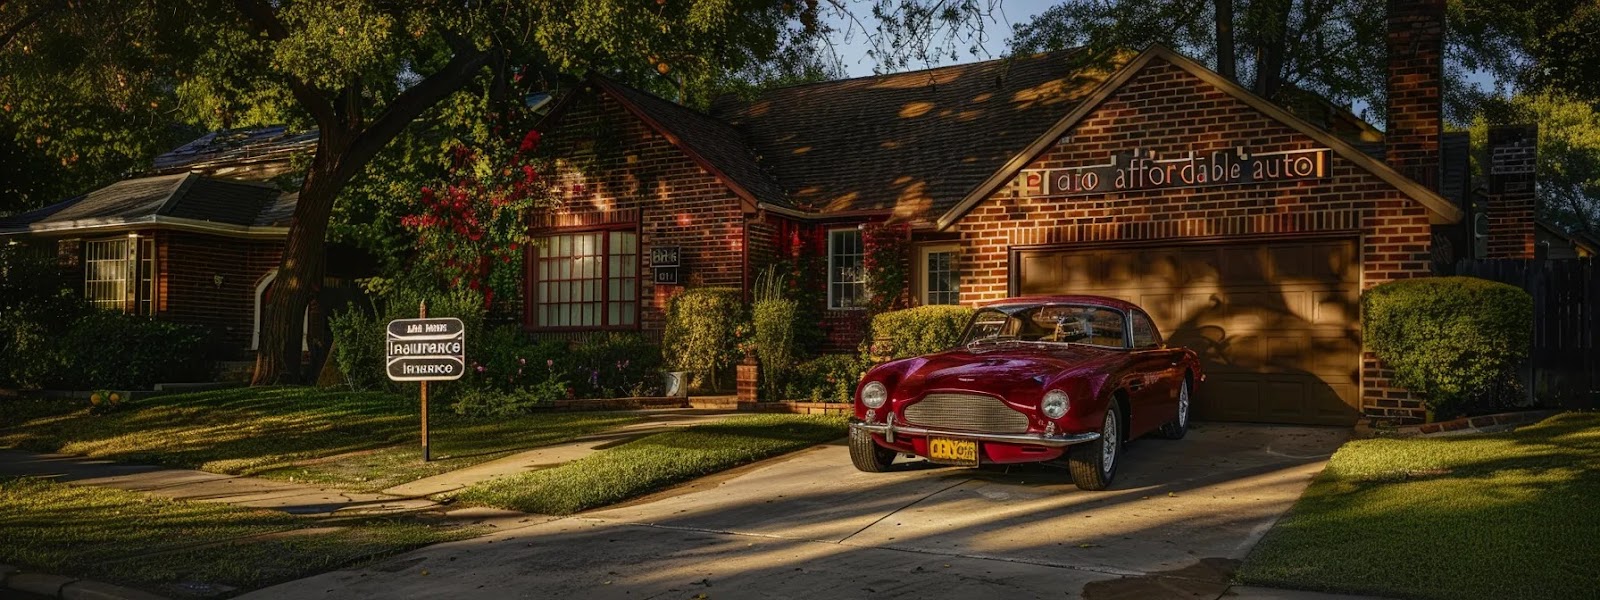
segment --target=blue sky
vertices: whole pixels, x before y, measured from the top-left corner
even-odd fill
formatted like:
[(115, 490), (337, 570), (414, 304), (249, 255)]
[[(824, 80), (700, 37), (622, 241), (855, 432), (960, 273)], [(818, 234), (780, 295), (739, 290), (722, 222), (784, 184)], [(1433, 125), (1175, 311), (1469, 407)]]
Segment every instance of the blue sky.
[[(975, 56), (965, 51), (960, 52), (958, 61), (949, 61), (946, 55), (944, 64), (958, 64), (1002, 56), (1007, 50), (1013, 24), (1025, 23), (1055, 3), (1048, 0), (1001, 0), (991, 20), (985, 24), (987, 38), (983, 46), (988, 56)], [(847, 75), (852, 77), (872, 75), (875, 61), (864, 54), (871, 47), (858, 29), (850, 35), (837, 37), (834, 41), (835, 47), (843, 62)], [(848, 23), (837, 18), (829, 19), (836, 30), (843, 31), (848, 30)], [(851, 3), (852, 10), (865, 11), (867, 7), (858, 3)], [(912, 65), (908, 68), (923, 68), (932, 65)], [(861, 15), (862, 22), (868, 21), (871, 15)]]

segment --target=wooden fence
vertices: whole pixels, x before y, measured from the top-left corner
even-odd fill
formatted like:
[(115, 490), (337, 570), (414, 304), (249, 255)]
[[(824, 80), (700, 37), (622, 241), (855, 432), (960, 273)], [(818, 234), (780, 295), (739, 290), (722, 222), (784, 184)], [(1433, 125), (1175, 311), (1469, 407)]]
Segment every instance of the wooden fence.
[(1530, 359), (1532, 394), (1539, 404), (1572, 408), (1600, 408), (1600, 342), (1600, 278), (1600, 264), (1592, 259), (1544, 260), (1494, 259), (1490, 260), (1465, 260), (1455, 263), (1454, 274), (1481, 278), (1518, 286), (1532, 294), (1535, 309), (1533, 345)]

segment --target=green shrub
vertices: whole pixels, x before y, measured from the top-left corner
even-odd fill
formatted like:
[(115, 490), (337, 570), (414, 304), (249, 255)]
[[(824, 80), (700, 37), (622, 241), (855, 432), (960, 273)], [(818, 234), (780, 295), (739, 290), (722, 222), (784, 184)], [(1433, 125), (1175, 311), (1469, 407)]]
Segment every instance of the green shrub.
[(122, 389), (150, 389), (156, 383), (199, 382), (210, 381), (213, 351), (206, 328), (169, 322), (114, 312), (93, 311), (74, 322), (55, 343), (58, 365), (46, 383), (47, 387), (80, 390), (103, 388)]
[(78, 295), (74, 286), (63, 278), (52, 253), (24, 245), (0, 244), (0, 358), (0, 387), (32, 389), (45, 386), (60, 370), (61, 360), (57, 343), (72, 323), (93, 310)]
[(700, 288), (685, 291), (674, 298), (669, 307), (662, 345), (666, 364), (674, 368), (695, 373), (702, 385), (717, 386), (719, 373), (728, 368), (736, 358), (736, 341), (735, 330), (741, 321), (742, 305), (740, 290), (731, 288)]
[(798, 335), (800, 312), (797, 301), (785, 297), (785, 279), (775, 268), (769, 268), (758, 280), (755, 299), (752, 305), (753, 346), (755, 354), (760, 361), (763, 395), (770, 399), (779, 399), (785, 381), (790, 375), (799, 359)]
[(533, 385), (542, 385), (552, 378), (564, 384), (570, 380), (569, 373), (573, 362), (566, 341), (557, 339), (533, 339), (517, 325), (503, 325), (485, 328), (482, 335), (468, 344), (468, 374), (458, 383), (463, 387), (500, 390), (508, 392), (521, 390)]
[(798, 365), (785, 388), (784, 399), (820, 402), (834, 402), (847, 403), (852, 401), (856, 385), (871, 366), (870, 362), (852, 354), (836, 354), (822, 356)]
[(872, 354), (900, 358), (929, 354), (949, 349), (959, 343), (962, 332), (975, 309), (956, 305), (929, 305), (882, 313), (872, 318), (870, 339), (876, 344), (880, 340), (887, 340), (889, 348), (885, 349), (873, 348)]
[(474, 387), (463, 389), (457, 394), (457, 398), (450, 406), (457, 415), (479, 418), (516, 416), (529, 413), (538, 407), (551, 405), (566, 396), (566, 383), (556, 378), (551, 378), (519, 390), (508, 391), (485, 387)]
[[(638, 334), (611, 333), (589, 336), (572, 348), (570, 360), (572, 365), (569, 380), (578, 396), (588, 398), (652, 396), (660, 393), (661, 349)], [(558, 359), (555, 364), (560, 365), (562, 361)]]
[(329, 316), (329, 325), (333, 336), (332, 359), (348, 385), (357, 390), (375, 390), (390, 389), (392, 386), (386, 375), (384, 344), (386, 339), (385, 324), (368, 312), (353, 305), (348, 309)]
[(1366, 347), (1395, 372), (1394, 383), (1422, 396), (1430, 411), (1450, 412), (1474, 395), (1515, 377), (1516, 369), (1530, 354), (1533, 308), (1531, 296), (1517, 287), (1470, 277), (1412, 278), (1383, 284), (1366, 291), (1362, 296), (1363, 332)]

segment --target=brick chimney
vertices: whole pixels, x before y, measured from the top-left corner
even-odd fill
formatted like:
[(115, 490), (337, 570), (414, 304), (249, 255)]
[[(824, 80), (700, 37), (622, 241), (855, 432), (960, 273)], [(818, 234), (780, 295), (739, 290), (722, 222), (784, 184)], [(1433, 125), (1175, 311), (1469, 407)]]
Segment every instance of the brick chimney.
[(1534, 124), (1491, 126), (1488, 132), (1487, 149), (1489, 161), (1489, 191), (1485, 214), (1487, 218), (1487, 247), (1486, 258), (1530, 259), (1535, 257), (1535, 170), (1538, 127)]
[(1387, 126), (1385, 132), (1385, 154), (1387, 162), (1400, 173), (1436, 191), (1440, 188), (1441, 168), (1442, 94), (1445, 17), (1445, 0), (1387, 0), (1388, 20), (1387, 41), (1388, 61), (1387, 90)]

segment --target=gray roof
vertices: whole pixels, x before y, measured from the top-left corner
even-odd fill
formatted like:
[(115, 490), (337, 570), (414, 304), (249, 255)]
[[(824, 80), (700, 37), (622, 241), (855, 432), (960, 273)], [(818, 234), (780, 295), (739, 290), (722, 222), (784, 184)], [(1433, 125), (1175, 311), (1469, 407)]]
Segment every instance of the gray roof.
[(158, 173), (169, 173), (195, 171), (206, 171), (222, 166), (237, 168), (248, 164), (287, 161), (295, 154), (312, 151), (318, 142), (319, 136), (316, 130), (293, 132), (283, 125), (253, 129), (223, 130), (209, 133), (167, 153), (157, 156), (153, 162), (153, 170)]
[(171, 226), (260, 234), (283, 234), (282, 226), (293, 209), (295, 196), (264, 184), (209, 178), (191, 172), (124, 180), (54, 205), (0, 219), (0, 235), (61, 232), (101, 228)]

